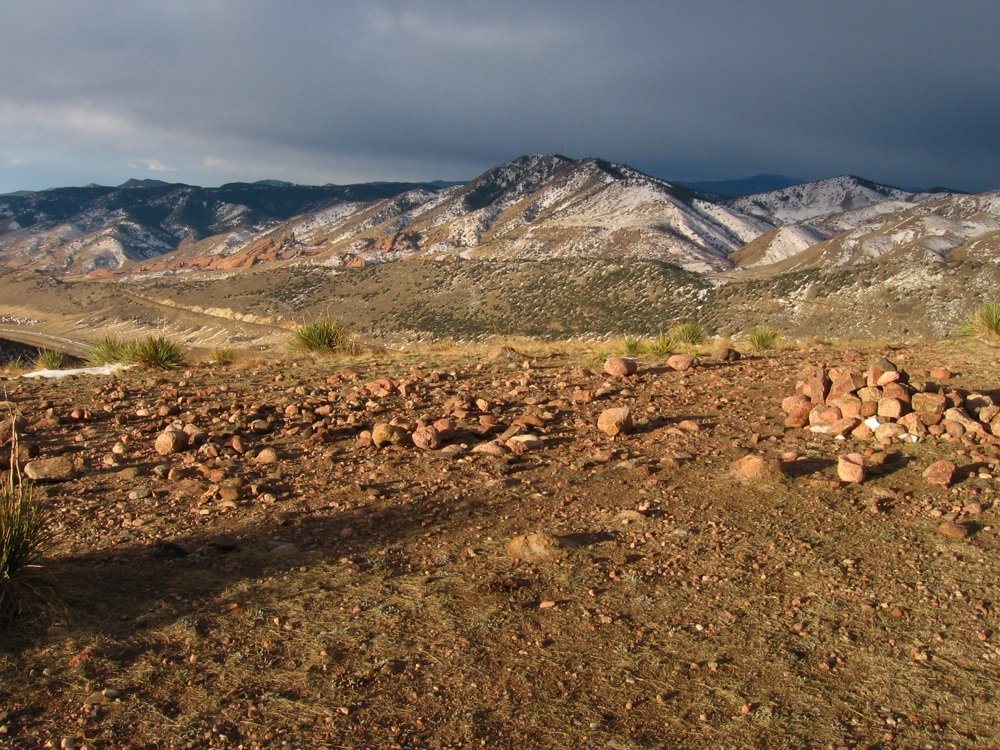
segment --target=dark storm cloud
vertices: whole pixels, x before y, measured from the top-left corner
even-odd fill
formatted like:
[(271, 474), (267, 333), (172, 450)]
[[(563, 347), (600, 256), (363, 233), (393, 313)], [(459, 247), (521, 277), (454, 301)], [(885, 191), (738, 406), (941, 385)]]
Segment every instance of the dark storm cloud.
[(974, 190), (1000, 187), (1000, 100), (993, 94), (1000, 69), (991, 38), (1000, 24), (1000, 5), (990, 2), (852, 2), (833, 4), (786, 2), (314, 2), (273, 3), (236, 0), (153, 2), (49, 2), (7, 3), (0, 13), (0, 60), (6, 73), (0, 92), (0, 190), (93, 181), (114, 182), (136, 175), (205, 183), (272, 177), (308, 182), (471, 177), (492, 164), (526, 152), (557, 151), (574, 156), (599, 155), (666, 177), (707, 180), (769, 170), (812, 178), (848, 172), (906, 185), (948, 184)]

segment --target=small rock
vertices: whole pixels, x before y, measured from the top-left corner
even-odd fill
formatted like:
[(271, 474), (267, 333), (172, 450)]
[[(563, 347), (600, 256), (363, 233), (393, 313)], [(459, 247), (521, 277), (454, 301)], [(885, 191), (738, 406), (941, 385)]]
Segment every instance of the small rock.
[(923, 478), (928, 484), (937, 485), (944, 487), (949, 487), (953, 480), (957, 467), (954, 462), (946, 460), (940, 460), (933, 463), (926, 468), (922, 474)]
[(603, 369), (605, 373), (614, 377), (624, 377), (634, 375), (637, 371), (637, 364), (634, 358), (617, 357), (610, 357), (605, 361)]
[(256, 464), (267, 465), (276, 464), (279, 460), (278, 455), (275, 449), (271, 447), (265, 447), (257, 454), (254, 460)]
[(730, 472), (734, 478), (742, 482), (770, 481), (780, 479), (785, 473), (781, 462), (776, 459), (771, 459), (755, 454), (750, 454), (733, 462), (730, 467)]
[(945, 537), (953, 539), (963, 539), (969, 536), (971, 532), (970, 526), (966, 523), (953, 521), (946, 521), (938, 527), (938, 532)]
[(509, 541), (506, 546), (506, 553), (514, 559), (529, 562), (541, 562), (555, 560), (563, 554), (563, 548), (561, 542), (553, 536), (543, 533), (532, 533), (516, 536)]
[(676, 371), (684, 372), (690, 369), (698, 364), (698, 360), (694, 356), (683, 354), (676, 354), (669, 357), (666, 362), (667, 366)]
[(954, 376), (951, 370), (945, 367), (936, 367), (930, 370), (930, 377), (935, 380), (949, 380)]
[(865, 477), (864, 455), (857, 453), (852, 453), (839, 456), (837, 467), (838, 476), (841, 481), (848, 483), (860, 483), (864, 481)]
[(154, 446), (157, 453), (164, 456), (176, 453), (182, 451), (187, 447), (189, 440), (189, 435), (181, 430), (173, 429), (167, 429), (157, 437)]
[(632, 427), (632, 421), (631, 410), (627, 407), (615, 407), (603, 411), (599, 416), (597, 425), (600, 430), (606, 434), (613, 437), (623, 433), (627, 433)]
[(386, 444), (398, 445), (404, 443), (408, 438), (408, 433), (403, 429), (396, 425), (385, 423), (379, 423), (373, 426), (371, 433), (371, 438), (374, 445), (380, 448)]
[(423, 450), (436, 450), (441, 446), (442, 442), (441, 436), (437, 429), (433, 426), (424, 426), (416, 429), (411, 436), (411, 440), (415, 446)]
[(42, 482), (58, 482), (70, 480), (76, 475), (76, 469), (72, 461), (65, 457), (53, 457), (55, 458), (37, 459), (32, 461), (25, 465), (24, 470), (27, 477), (33, 481)]

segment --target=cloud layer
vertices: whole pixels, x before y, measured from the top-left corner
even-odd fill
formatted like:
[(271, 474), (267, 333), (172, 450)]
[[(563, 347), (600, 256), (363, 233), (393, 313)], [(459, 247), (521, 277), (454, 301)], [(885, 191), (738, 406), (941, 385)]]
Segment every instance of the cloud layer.
[(994, 93), (1000, 70), (993, 37), (1000, 24), (1000, 5), (990, 2), (931, 3), (920, 0), (821, 4), (792, 2), (612, 3), (584, 0), (537, 2), (361, 2), (210, 0), (136, 3), (36, 1), (6, 4), (0, 26), (0, 61), (7, 72), (0, 92), (0, 191), (90, 182), (117, 183), (133, 175), (208, 184), (270, 177), (310, 183), (472, 177), (490, 165), (531, 151), (603, 156), (670, 179), (718, 179), (771, 171), (811, 178), (850, 173), (907, 186), (949, 185), (972, 190), (1000, 188), (1000, 99)]

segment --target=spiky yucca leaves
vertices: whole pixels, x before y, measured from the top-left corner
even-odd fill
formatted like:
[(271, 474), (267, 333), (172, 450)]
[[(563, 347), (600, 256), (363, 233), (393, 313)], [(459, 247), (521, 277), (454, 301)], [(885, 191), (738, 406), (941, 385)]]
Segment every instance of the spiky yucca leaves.
[(972, 336), (1000, 343), (1000, 303), (985, 303), (975, 310), (967, 321), (960, 327), (959, 332), (963, 335)]
[(69, 358), (64, 352), (49, 350), (40, 350), (34, 364), (38, 369), (57, 370), (66, 368), (69, 363)]
[(351, 353), (355, 351), (356, 345), (346, 327), (336, 320), (330, 319), (322, 319), (303, 324), (295, 330), (289, 346), (296, 351), (310, 353)]
[(655, 339), (650, 342), (648, 346), (649, 353), (659, 356), (665, 356), (671, 354), (675, 348), (676, 344), (672, 336), (664, 332), (660, 332)]
[(11, 468), (0, 481), (0, 617), (5, 618), (17, 612), (19, 604), (13, 592), (15, 577), (22, 571), (36, 562), (47, 539), (44, 529), (44, 516), (38, 504), (32, 499), (31, 486), (21, 475), (17, 460), (18, 448), (16, 420), (12, 417), (12, 436), (9, 444)]
[(672, 326), (669, 331), (671, 339), (678, 344), (684, 344), (693, 346), (697, 346), (703, 343), (706, 339), (707, 334), (705, 329), (701, 324), (694, 322), (684, 322)]
[(748, 343), (751, 349), (758, 353), (771, 350), (777, 347), (781, 339), (781, 332), (776, 328), (761, 325), (763, 326), (757, 326), (750, 331), (748, 338)]
[(122, 364), (134, 362), (136, 342), (127, 342), (115, 336), (106, 336), (91, 344), (86, 359), (87, 363), (93, 366), (98, 366), (108, 364)]
[(143, 367), (154, 369), (174, 369), (180, 367), (184, 362), (184, 356), (180, 346), (162, 336), (149, 336), (134, 343), (131, 363), (137, 364)]
[(633, 356), (641, 353), (643, 348), (642, 339), (636, 336), (627, 335), (622, 338), (619, 348), (619, 353)]
[(184, 364), (184, 353), (178, 345), (163, 336), (150, 336), (134, 341), (126, 341), (114, 336), (108, 336), (97, 341), (91, 346), (87, 356), (87, 362), (92, 365), (117, 364), (132, 364), (154, 369), (174, 369)]

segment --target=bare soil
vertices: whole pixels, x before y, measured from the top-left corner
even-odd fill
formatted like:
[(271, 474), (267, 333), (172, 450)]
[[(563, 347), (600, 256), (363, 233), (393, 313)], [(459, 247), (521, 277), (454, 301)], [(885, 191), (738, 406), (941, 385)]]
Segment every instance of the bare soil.
[[(996, 439), (883, 445), (845, 443), (782, 426), (781, 404), (809, 364), (857, 365), (886, 355), (919, 380), (938, 364), (952, 367), (955, 387), (998, 394), (998, 350), (976, 344), (944, 343), (903, 349), (788, 351), (677, 373), (643, 357), (637, 375), (616, 381), (600, 373), (600, 363), (556, 352), (544, 358), (470, 361), (468, 357), (247, 363), (159, 374), (130, 371), (113, 379), (9, 380), (6, 391), (27, 419), (22, 442), (78, 462), (77, 478), (35, 487), (54, 534), (40, 569), (15, 582), (24, 610), (0, 635), (0, 744), (7, 747), (172, 748), (979, 748), (995, 746), (1000, 678), (1000, 539), (995, 526), (1000, 454)], [(357, 437), (379, 421), (439, 420), (450, 412), (458, 426), (442, 450), (367, 446)], [(730, 462), (750, 452), (783, 458), (787, 475), (778, 481), (744, 484), (730, 476)], [(504, 549), (513, 536), (533, 532), (552, 534), (561, 542), (556, 560), (514, 561)], [(470, 450), (495, 439), (518, 419), (543, 445), (496, 457)], [(153, 450), (157, 433), (176, 420), (204, 431), (193, 447), (165, 457)], [(603, 408), (630, 405), (636, 425), (630, 434), (611, 439), (594, 426)], [(838, 453), (864, 451), (871, 475), (860, 485), (840, 485), (835, 474)], [(958, 508), (976, 526), (971, 537), (953, 541), (936, 532), (942, 516)], [(942, 457), (957, 462), (958, 480), (948, 489), (924, 483), (922, 469)], [(269, 446), (278, 461), (260, 461)]]

